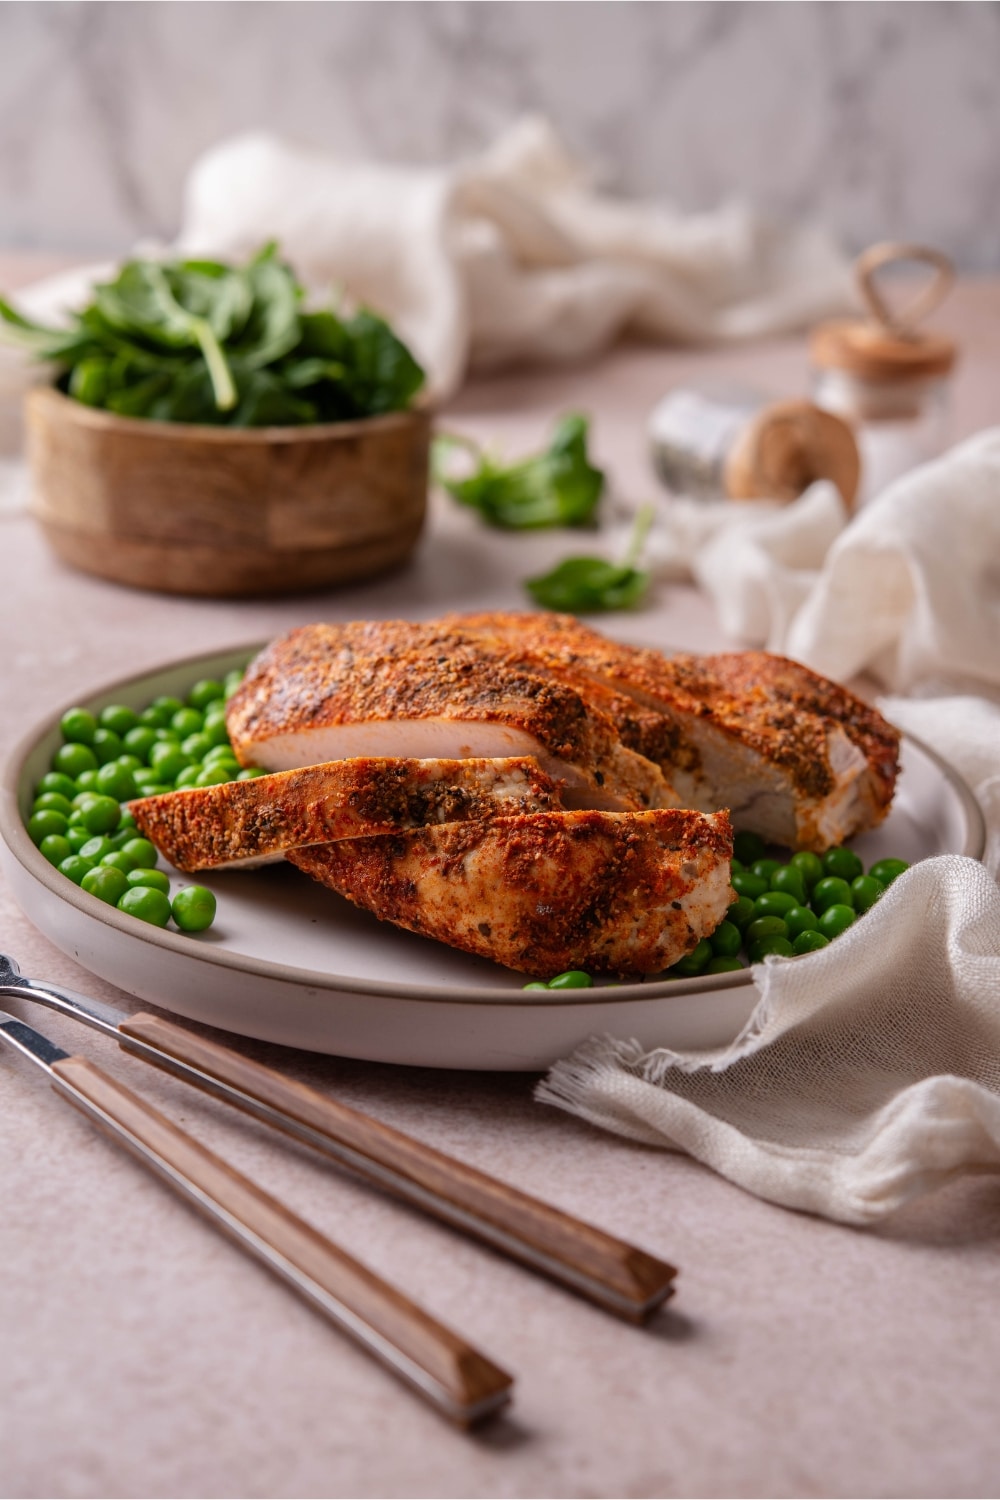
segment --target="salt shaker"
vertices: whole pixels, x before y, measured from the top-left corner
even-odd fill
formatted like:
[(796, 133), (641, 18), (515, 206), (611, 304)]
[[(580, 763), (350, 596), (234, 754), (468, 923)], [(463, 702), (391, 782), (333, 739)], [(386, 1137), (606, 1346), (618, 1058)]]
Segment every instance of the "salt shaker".
[[(867, 320), (836, 320), (819, 324), (809, 339), (816, 404), (850, 422), (857, 436), (863, 471), (862, 502), (873, 497), (895, 478), (941, 453), (950, 439), (951, 373), (956, 361), (956, 344), (945, 336), (918, 331), (917, 325), (940, 303), (954, 280), (953, 266), (946, 256), (928, 247), (890, 241), (870, 247), (856, 262), (857, 283), (871, 315)], [(893, 312), (875, 282), (875, 272), (898, 262), (917, 262), (931, 266), (934, 276), (901, 312)]]
[(729, 388), (695, 389), (680, 388), (663, 397), (648, 419), (654, 465), (662, 481), (673, 493), (698, 500), (739, 500), (763, 498), (785, 502), (795, 500), (815, 479), (830, 479), (838, 486), (849, 509), (853, 504), (859, 481), (858, 449), (849, 424), (814, 403), (802, 399), (776, 401), (758, 392)]

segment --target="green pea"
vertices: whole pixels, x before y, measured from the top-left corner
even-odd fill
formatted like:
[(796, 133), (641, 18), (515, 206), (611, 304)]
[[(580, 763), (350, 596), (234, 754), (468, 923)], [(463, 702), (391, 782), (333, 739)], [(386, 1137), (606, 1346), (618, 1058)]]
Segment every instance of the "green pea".
[(184, 707), (174, 714), (171, 720), (171, 727), (177, 732), (181, 739), (201, 731), (203, 723), (203, 714), (193, 707)]
[(724, 919), (709, 939), (713, 954), (718, 957), (733, 957), (739, 953), (742, 941), (740, 930), (736, 925), (729, 921)]
[(126, 877), (130, 887), (140, 886), (154, 888), (165, 894), (169, 893), (170, 884), (169, 878), (165, 872), (158, 869), (139, 866), (128, 872)]
[(740, 971), (745, 967), (738, 957), (719, 955), (709, 961), (704, 972), (710, 975)]
[(68, 710), (60, 719), (60, 729), (65, 741), (87, 745), (92, 744), (99, 725), (94, 715), (85, 709), (75, 707)]
[(150, 753), (150, 768), (154, 770), (161, 782), (173, 782), (191, 763), (179, 745), (162, 743), (155, 745)]
[(95, 790), (120, 802), (132, 799), (136, 795), (137, 787), (133, 772), (126, 766), (121, 765), (119, 761), (112, 761), (101, 766), (97, 773)]
[(823, 877), (824, 872), (822, 862), (816, 854), (810, 851), (800, 851), (793, 855), (789, 863), (802, 874), (807, 890), (811, 890), (814, 885)]
[(829, 945), (829, 939), (818, 931), (807, 930), (802, 932), (795, 938), (792, 946), (794, 954), (798, 956), (821, 949)]
[(153, 700), (152, 707), (166, 712), (169, 718), (182, 709), (184, 705), (180, 699), (171, 695), (161, 695)]
[(134, 817), (130, 809), (126, 807), (121, 810), (121, 817), (118, 829), (118, 833), (126, 832), (130, 829), (134, 830), (136, 826)]
[(166, 927), (171, 915), (171, 904), (166, 894), (154, 888), (137, 886), (128, 888), (122, 894), (116, 903), (119, 910), (138, 919), (159, 927)]
[(82, 847), (91, 839), (92, 835), (82, 824), (78, 825), (71, 824), (67, 830), (66, 837), (74, 853), (79, 853)]
[(175, 789), (172, 784), (164, 783), (154, 783), (143, 789), (143, 796), (158, 796), (170, 793)]
[(210, 703), (223, 700), (225, 695), (225, 687), (222, 682), (212, 679), (202, 679), (195, 683), (188, 694), (187, 701), (189, 705), (196, 709), (204, 711)]
[(127, 732), (123, 738), (123, 744), (126, 750), (134, 754), (145, 762), (153, 745), (157, 743), (155, 731), (152, 727), (140, 724)]
[(268, 771), (260, 767), (246, 767), (238, 772), (236, 779), (239, 781), (246, 781), (270, 774)]
[(100, 726), (110, 730), (122, 737), (138, 725), (138, 715), (133, 709), (124, 705), (109, 705), (100, 711), (98, 718)]
[(863, 864), (859, 857), (850, 849), (843, 847), (835, 847), (827, 851), (821, 859), (825, 875), (841, 878), (849, 883), (863, 872)]
[(801, 904), (794, 895), (784, 891), (768, 890), (754, 902), (754, 912), (756, 917), (773, 916), (784, 917), (787, 912)]
[(150, 705), (139, 713), (140, 724), (154, 730), (168, 725), (174, 711), (154, 705)]
[(784, 938), (788, 936), (788, 928), (783, 918), (772, 915), (757, 918), (749, 924), (744, 935), (745, 941), (749, 947), (768, 937), (779, 936)]
[(133, 773), (138, 770), (147, 769), (144, 761), (138, 756), (126, 750), (113, 763), (126, 769)]
[(93, 867), (92, 863), (78, 854), (72, 854), (59, 863), (58, 867), (60, 872), (77, 885), (81, 885), (83, 878)]
[(731, 872), (741, 871), (745, 869), (744, 863), (734, 855), (730, 859)]
[(749, 866), (766, 855), (766, 846), (763, 839), (757, 834), (748, 830), (739, 830), (734, 836), (734, 853), (744, 865)]
[(33, 814), (46, 811), (55, 811), (68, 819), (73, 810), (71, 801), (65, 796), (59, 793), (47, 792), (36, 797), (32, 810)]
[(781, 866), (781, 862), (773, 858), (762, 858), (754, 862), (751, 868), (753, 874), (766, 880), (769, 886), (773, 875)]
[(749, 947), (749, 955), (752, 964), (761, 963), (765, 957), (773, 954), (788, 957), (793, 955), (793, 946), (789, 939), (779, 934), (775, 934), (760, 939)]
[(91, 805), (100, 794), (93, 790), (88, 789), (79, 791), (72, 800), (73, 813), (72, 816), (75, 821), (76, 816), (85, 808)]
[(93, 836), (83, 843), (77, 852), (83, 857), (89, 859), (94, 865), (99, 864), (106, 854), (113, 852), (113, 846), (108, 838), (99, 835)]
[(77, 786), (81, 792), (86, 791), (96, 791), (97, 785), (98, 772), (99, 768), (93, 768), (82, 771), (77, 780)]
[(238, 689), (242, 682), (244, 674), (243, 670), (239, 669), (234, 669), (226, 674), (224, 681), (224, 693), (226, 699), (230, 698)]
[(885, 887), (878, 879), (870, 875), (860, 875), (851, 882), (852, 902), (856, 912), (863, 913), (869, 910), (879, 899), (884, 893)]
[(726, 920), (738, 928), (741, 933), (754, 917), (754, 902), (747, 896), (740, 895), (735, 902), (730, 905), (727, 912)]
[(216, 744), (211, 746), (203, 757), (204, 764), (207, 766), (218, 761), (230, 761), (237, 765), (235, 754), (229, 741), (224, 744)]
[(886, 858), (878, 861), (872, 865), (868, 874), (887, 888), (890, 884), (909, 868), (908, 863), (898, 859)]
[(76, 781), (84, 771), (97, 769), (98, 762), (96, 757), (88, 745), (82, 742), (71, 742), (61, 745), (53, 757), (53, 769)]
[(546, 982), (536, 981), (523, 984), (522, 989), (526, 991), (541, 990), (548, 990), (549, 986)]
[(679, 977), (695, 977), (701, 974), (714, 955), (707, 939), (700, 939), (692, 951), (684, 956), (673, 965), (669, 971), (673, 975)]
[(137, 867), (136, 862), (123, 850), (113, 849), (100, 860), (100, 866), (112, 868), (121, 871), (125, 876)]
[(855, 922), (856, 914), (851, 906), (844, 904), (834, 904), (826, 907), (819, 918), (819, 930), (826, 937), (832, 939), (839, 935)]
[(43, 838), (38, 846), (40, 852), (49, 863), (58, 866), (66, 859), (72, 856), (74, 851), (69, 841), (65, 836), (58, 834), (50, 834)]
[[(199, 930), (210, 923), (215, 911), (215, 897), (203, 887), (193, 886), (180, 891), (174, 901), (174, 915), (178, 925), (185, 930)], [(572, 970), (559, 974), (548, 982), (548, 989), (564, 989), (587, 988), (594, 986), (592, 976), (581, 970)], [(178, 903), (182, 901), (185, 914), (189, 905), (196, 906), (207, 897), (211, 899), (212, 915), (207, 922), (201, 923), (195, 928), (179, 918), (176, 910)], [(196, 901), (194, 893), (198, 893)]]
[(27, 830), (31, 839), (36, 845), (40, 845), (43, 839), (51, 835), (65, 836), (69, 823), (67, 816), (55, 810), (48, 809), (32, 814), (29, 818), (27, 824)]
[(842, 905), (850, 907), (852, 902), (851, 889), (847, 882), (840, 877), (824, 877), (813, 889), (810, 903), (819, 915), (831, 905)]
[(59, 794), (71, 801), (78, 791), (75, 781), (63, 773), (50, 771), (43, 775), (38, 785), (36, 795), (50, 793)]
[(792, 865), (788, 864), (777, 869), (771, 877), (771, 887), (773, 891), (791, 894), (798, 904), (802, 904), (807, 898), (807, 889), (805, 880), (801, 871)]
[(180, 745), (181, 737), (171, 725), (163, 727), (159, 728), (155, 731), (157, 742), (162, 743), (169, 743), (175, 745)]
[(136, 866), (151, 868), (155, 867), (157, 860), (157, 851), (153, 843), (144, 837), (132, 837), (123, 847), (122, 851), (132, 858)]
[[(216, 920), (216, 897), (202, 885), (187, 885), (176, 894), (171, 904), (171, 912), (182, 933), (201, 933)], [(565, 974), (557, 974), (554, 980), (549, 980), (549, 990), (589, 990), (594, 982), (589, 974), (583, 974), (582, 969), (571, 969)]]
[(212, 742), (204, 733), (199, 732), (187, 736), (181, 743), (181, 748), (191, 764), (203, 762), (212, 748)]
[(119, 828), (108, 836), (113, 850), (121, 850), (128, 842), (136, 837), (136, 829), (133, 827)]
[(118, 827), (121, 815), (120, 805), (114, 798), (107, 796), (95, 796), (92, 802), (80, 809), (80, 822), (93, 834), (108, 834)]
[(195, 778), (194, 785), (199, 788), (222, 784), (234, 779), (230, 767), (227, 762), (223, 762), (204, 767)]
[(82, 878), (81, 885), (83, 890), (112, 906), (116, 906), (128, 887), (125, 874), (120, 870), (110, 866), (101, 865), (88, 871)]
[(203, 768), (199, 765), (194, 765), (185, 768), (176, 779), (174, 783), (174, 789), (181, 790), (187, 788), (193, 787), (201, 774)]
[(785, 913), (784, 918), (794, 945), (794, 939), (804, 932), (811, 931), (818, 931), (818, 919), (813, 911), (807, 907), (802, 905), (793, 907)]
[(116, 759), (124, 751), (124, 746), (120, 737), (110, 729), (98, 728), (95, 733), (92, 748), (99, 764), (103, 765)]
[(142, 789), (151, 784), (160, 784), (158, 773), (151, 768), (148, 768), (134, 772), (134, 778), (137, 788)]
[(738, 896), (745, 896), (753, 901), (763, 895), (769, 888), (769, 881), (763, 877), (757, 875), (750, 871), (736, 872), (731, 878), (731, 883)]
[(213, 719), (206, 715), (203, 732), (209, 738), (211, 745), (222, 745), (230, 743), (225, 718)]

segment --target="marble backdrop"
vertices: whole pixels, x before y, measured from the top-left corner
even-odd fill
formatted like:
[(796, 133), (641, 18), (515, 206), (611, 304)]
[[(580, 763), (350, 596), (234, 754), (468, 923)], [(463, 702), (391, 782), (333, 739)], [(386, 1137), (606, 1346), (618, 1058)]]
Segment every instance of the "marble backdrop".
[(262, 126), (354, 156), (427, 163), (473, 153), (522, 112), (544, 112), (609, 187), (696, 210), (738, 195), (782, 217), (820, 217), (852, 248), (885, 236), (923, 238), (952, 252), (967, 269), (1000, 268), (1000, 5), (980, 3), (296, 3), (18, 3), (0, 3), (0, 247), (119, 253), (143, 235), (170, 237), (177, 226), (185, 171), (198, 153), (224, 135)]

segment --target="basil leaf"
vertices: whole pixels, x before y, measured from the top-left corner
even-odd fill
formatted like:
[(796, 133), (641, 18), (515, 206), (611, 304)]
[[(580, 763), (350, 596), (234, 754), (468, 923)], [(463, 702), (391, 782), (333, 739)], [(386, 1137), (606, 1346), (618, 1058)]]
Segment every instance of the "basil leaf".
[[(478, 468), (465, 479), (440, 478), (444, 487), (456, 500), (477, 510), (487, 523), (507, 529), (530, 529), (558, 526), (583, 526), (592, 520), (604, 488), (604, 473), (590, 463), (586, 449), (589, 422), (583, 415), (571, 414), (559, 421), (547, 451), (513, 466), (505, 466), (489, 455), (481, 453)], [(438, 439), (437, 453), (445, 453), (448, 447)]]
[(535, 602), (551, 610), (567, 613), (595, 612), (627, 608), (637, 604), (647, 591), (650, 581), (648, 573), (626, 565), (610, 563), (602, 559), (582, 556), (565, 559), (547, 574), (526, 580), (525, 587)]

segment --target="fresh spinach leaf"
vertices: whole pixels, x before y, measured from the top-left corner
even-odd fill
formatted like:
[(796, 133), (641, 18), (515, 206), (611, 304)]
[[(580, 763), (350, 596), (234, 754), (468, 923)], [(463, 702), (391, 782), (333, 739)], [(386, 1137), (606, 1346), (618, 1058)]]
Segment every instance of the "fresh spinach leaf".
[(525, 581), (525, 588), (533, 600), (544, 607), (559, 612), (577, 614), (629, 608), (640, 602), (650, 586), (650, 574), (636, 567), (653, 517), (653, 507), (647, 506), (640, 509), (625, 557), (617, 564), (597, 557), (579, 556), (566, 558), (548, 573)]
[[(592, 520), (604, 488), (604, 473), (590, 463), (587, 453), (588, 419), (580, 414), (569, 414), (558, 423), (548, 448), (542, 453), (513, 465), (504, 465), (501, 461), (464, 440), (438, 439), (435, 458), (441, 484), (456, 500), (477, 510), (489, 524), (508, 529), (528, 529), (559, 526), (583, 526)], [(449, 448), (457, 446), (471, 447), (478, 457), (478, 466), (468, 478), (450, 478), (447, 473)]]
[(0, 298), (0, 336), (57, 367), (57, 386), (86, 404), (154, 420), (242, 426), (293, 425), (360, 418), (407, 408), (423, 384), (424, 373), (408, 349), (380, 316), (365, 308), (344, 319), (332, 310), (305, 312), (302, 288), (272, 242), (241, 268), (206, 258), (169, 263), (135, 259), (123, 265), (114, 280), (95, 287), (92, 302), (63, 329), (46, 328), (27, 319)]

